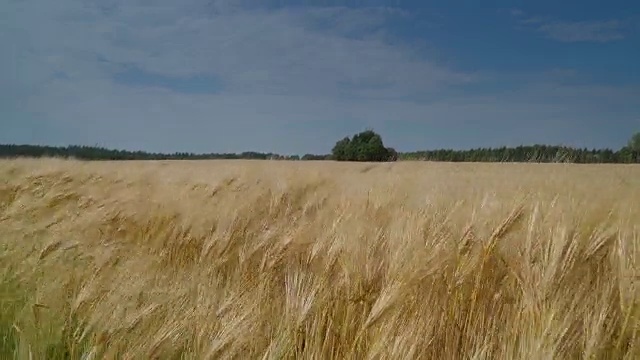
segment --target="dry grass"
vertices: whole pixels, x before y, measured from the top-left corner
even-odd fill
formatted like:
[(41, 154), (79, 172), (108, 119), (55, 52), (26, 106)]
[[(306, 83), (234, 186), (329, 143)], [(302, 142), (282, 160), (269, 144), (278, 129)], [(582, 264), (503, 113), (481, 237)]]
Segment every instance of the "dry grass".
[(400, 163), (375, 165), (363, 164), (256, 162), (81, 162), (57, 160), (16, 160), (0, 162), (0, 358), (86, 359), (111, 358), (134, 359), (293, 358), (325, 359), (581, 359), (640, 359), (640, 227), (640, 168), (631, 166)]

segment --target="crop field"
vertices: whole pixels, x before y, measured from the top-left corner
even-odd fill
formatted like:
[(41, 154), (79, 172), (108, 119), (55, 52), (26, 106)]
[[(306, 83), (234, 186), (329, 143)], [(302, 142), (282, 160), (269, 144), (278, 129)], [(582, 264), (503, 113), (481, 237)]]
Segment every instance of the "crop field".
[(246, 161), (89, 162), (53, 159), (0, 160), (0, 359), (640, 359), (640, 166), (614, 165), (520, 164), (468, 164), (408, 162), (374, 164), (362, 163)]

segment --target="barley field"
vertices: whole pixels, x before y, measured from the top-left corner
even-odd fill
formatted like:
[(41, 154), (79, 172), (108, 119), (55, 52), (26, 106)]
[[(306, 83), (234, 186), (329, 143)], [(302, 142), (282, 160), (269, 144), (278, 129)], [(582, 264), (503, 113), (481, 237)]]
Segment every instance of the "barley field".
[(90, 162), (53, 159), (0, 160), (0, 359), (640, 359), (640, 167), (616, 165), (521, 164), (461, 164), (410, 162), (375, 164), (358, 163), (250, 161)]

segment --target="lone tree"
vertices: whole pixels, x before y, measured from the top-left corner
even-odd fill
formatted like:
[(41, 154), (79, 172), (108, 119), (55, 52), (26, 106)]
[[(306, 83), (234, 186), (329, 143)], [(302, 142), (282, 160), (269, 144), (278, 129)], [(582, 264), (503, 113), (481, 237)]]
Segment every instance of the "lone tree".
[(332, 150), (332, 159), (338, 161), (353, 161), (372, 162), (397, 161), (397, 152), (392, 148), (386, 148), (383, 143), (381, 136), (372, 130), (366, 130), (366, 131), (356, 134), (352, 138), (346, 137), (336, 143)]

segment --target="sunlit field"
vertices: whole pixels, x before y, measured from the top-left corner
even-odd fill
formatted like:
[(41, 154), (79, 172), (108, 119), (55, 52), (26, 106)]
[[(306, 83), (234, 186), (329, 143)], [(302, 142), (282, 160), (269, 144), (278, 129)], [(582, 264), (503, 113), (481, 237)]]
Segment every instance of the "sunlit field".
[(640, 359), (640, 167), (619, 165), (390, 163), (277, 162), (269, 161), (86, 162), (51, 160), (0, 160), (0, 359), (579, 359)]

